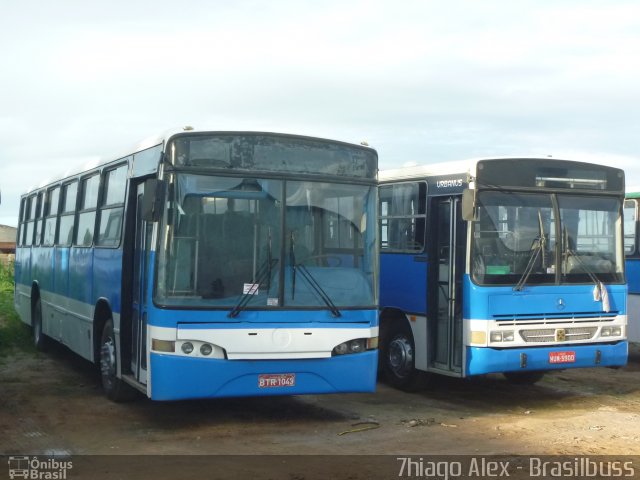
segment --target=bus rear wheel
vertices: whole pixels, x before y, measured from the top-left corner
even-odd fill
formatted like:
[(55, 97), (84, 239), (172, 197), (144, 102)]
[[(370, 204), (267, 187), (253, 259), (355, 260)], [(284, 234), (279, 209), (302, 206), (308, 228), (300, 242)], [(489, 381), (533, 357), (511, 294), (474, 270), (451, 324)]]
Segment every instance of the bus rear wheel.
[(382, 349), (382, 367), (385, 378), (388, 383), (394, 387), (404, 391), (413, 392), (420, 388), (423, 378), (422, 372), (415, 369), (415, 346), (413, 336), (410, 327), (405, 323), (401, 321), (396, 321), (390, 328), (383, 342)]
[(113, 323), (111, 318), (105, 324), (102, 331), (100, 347), (100, 367), (102, 383), (103, 388), (108, 398), (116, 402), (120, 402), (132, 400), (137, 396), (137, 392), (133, 388), (122, 381), (117, 375), (118, 358)]
[(528, 371), (526, 372), (507, 372), (503, 373), (504, 377), (506, 378), (509, 383), (520, 385), (532, 385), (536, 383), (541, 380), (544, 376), (544, 371)]
[(46, 351), (49, 343), (49, 338), (43, 333), (42, 324), (42, 312), (41, 301), (38, 297), (33, 307), (32, 316), (32, 320), (33, 338), (34, 344), (37, 350), (42, 351)]

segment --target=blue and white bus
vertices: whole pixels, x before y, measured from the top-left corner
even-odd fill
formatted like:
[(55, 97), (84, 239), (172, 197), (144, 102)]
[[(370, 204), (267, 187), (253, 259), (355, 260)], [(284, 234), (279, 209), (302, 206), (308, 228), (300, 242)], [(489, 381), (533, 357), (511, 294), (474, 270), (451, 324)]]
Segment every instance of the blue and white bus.
[(626, 259), (626, 269), (628, 288), (628, 341), (635, 343), (640, 343), (640, 256), (639, 235), (640, 235), (639, 214), (640, 188), (635, 188), (627, 193), (624, 205), (624, 244)]
[(546, 370), (582, 367), (625, 365), (629, 348), (624, 334), (627, 322), (622, 225), (625, 174), (619, 169), (584, 163), (540, 158), (481, 159), (477, 160), (391, 170), (380, 172), (379, 207), (381, 236), (380, 335), (381, 365), (389, 382), (402, 389), (413, 389), (430, 373), (461, 377), (500, 372), (515, 383), (532, 383), (540, 379)]
[(240, 396), (374, 391), (376, 378), (378, 325), (377, 292), (377, 153), (368, 147), (315, 138), (269, 133), (196, 131), (190, 128), (153, 138), (123, 155), (43, 184), (22, 196), (15, 268), (15, 307), (24, 322), (31, 325), (38, 348), (54, 339), (101, 367), (103, 388), (112, 400), (125, 400), (135, 388), (155, 400)]

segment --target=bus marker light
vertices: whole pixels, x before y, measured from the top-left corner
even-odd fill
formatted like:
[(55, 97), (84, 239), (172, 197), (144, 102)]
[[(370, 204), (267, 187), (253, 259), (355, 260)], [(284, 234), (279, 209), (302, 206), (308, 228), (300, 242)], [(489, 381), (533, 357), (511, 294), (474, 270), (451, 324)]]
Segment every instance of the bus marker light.
[(486, 342), (486, 332), (484, 331), (472, 331), (471, 334), (471, 343), (476, 344), (485, 344)]
[(192, 353), (194, 349), (194, 347), (192, 343), (190, 342), (186, 342), (182, 344), (181, 349), (183, 353), (187, 354), (187, 355)]
[(374, 337), (367, 339), (367, 350), (377, 349), (378, 347), (378, 337)]
[(151, 347), (153, 351), (164, 352), (175, 352), (175, 342), (166, 340), (152, 339), (152, 343)]

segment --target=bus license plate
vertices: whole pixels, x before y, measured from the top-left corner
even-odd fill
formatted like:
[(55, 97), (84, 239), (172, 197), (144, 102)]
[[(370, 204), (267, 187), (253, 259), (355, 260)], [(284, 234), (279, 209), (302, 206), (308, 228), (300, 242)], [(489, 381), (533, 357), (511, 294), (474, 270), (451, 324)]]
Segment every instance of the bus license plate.
[(552, 364), (571, 363), (575, 363), (576, 357), (575, 351), (563, 351), (559, 352), (549, 352), (549, 363)]
[(288, 373), (286, 374), (260, 374), (258, 378), (258, 384), (259, 388), (268, 388), (287, 387), (291, 387), (295, 386), (295, 373)]

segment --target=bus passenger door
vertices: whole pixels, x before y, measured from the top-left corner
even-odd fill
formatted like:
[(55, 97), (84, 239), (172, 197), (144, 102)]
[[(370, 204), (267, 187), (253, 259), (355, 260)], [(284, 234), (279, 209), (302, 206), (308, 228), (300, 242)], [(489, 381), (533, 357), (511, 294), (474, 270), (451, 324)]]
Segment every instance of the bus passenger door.
[(142, 220), (142, 200), (144, 192), (144, 183), (137, 185), (135, 232), (135, 239), (133, 261), (132, 322), (131, 369), (136, 380), (143, 384), (147, 384), (147, 311), (148, 291), (147, 286), (149, 278), (148, 274), (151, 240), (153, 224)]
[(461, 213), (461, 198), (457, 196), (449, 197), (434, 197), (432, 201), (431, 236), (430, 242), (432, 263), (430, 267), (430, 276), (428, 280), (429, 298), (428, 309), (430, 348), (431, 355), (429, 361), (430, 369), (447, 374), (462, 375), (462, 284), (465, 261), (466, 230)]

